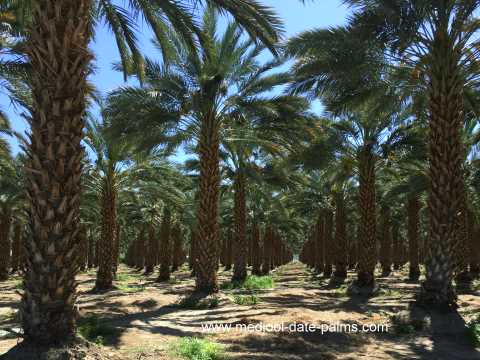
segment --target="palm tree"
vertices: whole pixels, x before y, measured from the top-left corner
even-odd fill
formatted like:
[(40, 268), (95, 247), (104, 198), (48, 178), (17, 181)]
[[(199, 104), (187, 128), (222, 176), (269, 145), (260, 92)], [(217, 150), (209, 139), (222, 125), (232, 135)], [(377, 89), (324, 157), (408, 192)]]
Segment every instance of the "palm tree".
[[(198, 156), (199, 164), (199, 179), (196, 257), (200, 263), (196, 268), (197, 282), (196, 291), (207, 293), (218, 291), (216, 272), (220, 234), (218, 211), (220, 180), (220, 158), (222, 143), (230, 123), (246, 117), (261, 123), (262, 114), (279, 114), (275, 116), (269, 115), (266, 119), (278, 118), (285, 113), (291, 113), (287, 100), (292, 98), (286, 95), (266, 101), (263, 95), (274, 86), (281, 83), (281, 75), (268, 76), (264, 75), (275, 66), (276, 61), (262, 66), (257, 60), (262, 48), (243, 38), (241, 29), (234, 22), (228, 25), (222, 37), (217, 37), (217, 15), (211, 8), (205, 12), (202, 29), (204, 40), (208, 40), (208, 46), (203, 47), (200, 54), (190, 52), (176, 39), (171, 40), (177, 45), (177, 59), (166, 67), (147, 59), (146, 64), (146, 79), (144, 88), (126, 88), (112, 94), (110, 110), (117, 121), (116, 126), (121, 134), (143, 134), (143, 146), (152, 147), (168, 142), (170, 147), (193, 138), (197, 141), (191, 146)], [(134, 113), (139, 122), (129, 122), (129, 116)], [(295, 102), (304, 104), (305, 100), (297, 99)]]
[[(74, 270), (78, 222), (81, 165), (83, 157), (82, 142), (86, 102), (85, 95), (88, 91), (87, 79), (92, 56), (87, 48), (94, 33), (95, 15), (106, 20), (114, 34), (118, 44), (124, 69), (131, 68), (129, 59), (134, 59), (135, 69), (142, 73), (142, 62), (133, 30), (134, 24), (127, 12), (109, 0), (90, 1), (86, 0), (68, 1), (33, 0), (32, 5), (32, 18), (26, 49), (32, 69), (30, 85), (33, 101), (31, 116), (31, 141), (28, 147), (28, 190), (30, 194), (31, 208), (30, 228), (32, 236), (27, 242), (29, 262), (26, 290), (23, 299), (23, 324), (25, 339), (32, 342), (57, 343), (73, 336), (75, 328), (74, 311), (75, 293)], [(141, 13), (153, 30), (166, 55), (168, 51), (168, 42), (165, 35), (171, 28), (176, 29), (193, 48), (195, 43), (193, 38), (199, 31), (187, 7), (197, 1), (186, 0), (177, 2), (165, 1), (141, 1), (128, 2), (134, 9), (133, 13)], [(207, 0), (201, 2), (210, 4), (233, 15), (242, 26), (255, 38), (265, 42), (273, 49), (281, 24), (278, 19), (269, 8), (250, 0), (239, 2), (231, 0)], [(50, 279), (56, 279), (53, 286)]]
[[(279, 159), (288, 155), (293, 146), (292, 139), (298, 139), (313, 117), (308, 111), (308, 103), (294, 96), (283, 96), (272, 99), (263, 99), (262, 110), (259, 114), (257, 109), (252, 112), (235, 113), (233, 119), (225, 126), (222, 144), (222, 166), (227, 176), (232, 181), (234, 194), (234, 227), (235, 249), (234, 270), (232, 281), (244, 281), (247, 275), (247, 212), (249, 196), (246, 189), (255, 183), (263, 186), (265, 179), (261, 176), (262, 168), (257, 164), (270, 156), (274, 156)], [(271, 90), (284, 81), (276, 74), (272, 76), (257, 77), (255, 81), (250, 82), (249, 87), (254, 88), (262, 85), (264, 91)], [(257, 234), (259, 229), (255, 230), (255, 218), (253, 223), (253, 234)], [(254, 236), (254, 244), (259, 238)], [(243, 96), (249, 94), (244, 91)]]
[(410, 73), (415, 74), (416, 85), (425, 91), (428, 97), (427, 106), (428, 111), (429, 177), (430, 181), (428, 201), (428, 208), (430, 221), (429, 238), (430, 253), (426, 265), (426, 278), (418, 302), (441, 308), (450, 307), (456, 300), (452, 282), (454, 267), (453, 251), (460, 231), (457, 216), (463, 212), (461, 203), (465, 186), (464, 181), (463, 163), (465, 148), (461, 138), (461, 131), (464, 120), (464, 90), (467, 83), (476, 79), (477, 70), (475, 39), (479, 28), (474, 14), (480, 4), (466, 0), (423, 1), (346, 0), (355, 9), (350, 24), (370, 39), (378, 39), (385, 48), (385, 52), (394, 62), (410, 69)]
[(98, 257), (99, 263), (95, 288), (102, 291), (110, 289), (113, 285), (114, 273), (114, 267), (116, 260), (116, 253), (115, 248), (118, 241), (117, 237), (118, 215), (117, 217), (119, 192), (124, 185), (128, 178), (129, 172), (127, 167), (132, 146), (126, 142), (110, 137), (107, 131), (109, 123), (108, 118), (104, 117), (103, 125), (92, 119), (88, 124), (85, 142), (96, 157), (95, 164), (95, 168), (90, 171), (88, 178), (87, 189), (97, 197), (98, 206), (101, 220), (101, 226), (98, 250), (99, 250)]
[(358, 203), (360, 216), (359, 237), (359, 254), (356, 285), (361, 289), (368, 292), (375, 288), (374, 273), (376, 262), (376, 213), (377, 209), (376, 190), (376, 179), (378, 166), (385, 163), (387, 151), (402, 140), (404, 131), (395, 129), (408, 115), (401, 112), (399, 96), (388, 80), (393, 80), (395, 75), (391, 71), (385, 58), (381, 47), (368, 43), (349, 27), (339, 27), (331, 29), (307, 31), (290, 40), (286, 48), (287, 54), (297, 58), (294, 68), (294, 80), (290, 88), (292, 93), (305, 93), (310, 97), (320, 97), (333, 118), (330, 127), (334, 130), (332, 136), (311, 145), (308, 153), (313, 154), (314, 150), (325, 149), (329, 152), (339, 152), (348, 157), (355, 166), (359, 187)]

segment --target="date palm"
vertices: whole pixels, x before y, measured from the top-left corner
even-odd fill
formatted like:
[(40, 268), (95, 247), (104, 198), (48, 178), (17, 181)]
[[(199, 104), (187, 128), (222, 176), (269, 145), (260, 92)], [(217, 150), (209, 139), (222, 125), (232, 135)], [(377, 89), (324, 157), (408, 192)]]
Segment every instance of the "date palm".
[(427, 93), (429, 161), (429, 185), (428, 207), (430, 223), (429, 235), (430, 253), (426, 265), (426, 277), (418, 302), (436, 307), (445, 308), (455, 304), (456, 298), (452, 283), (454, 268), (454, 248), (458, 240), (460, 229), (458, 215), (462, 216), (462, 205), (465, 184), (463, 165), (466, 150), (461, 138), (461, 131), (464, 120), (464, 90), (467, 83), (477, 81), (478, 65), (476, 60), (477, 48), (477, 38), (479, 27), (475, 14), (480, 4), (476, 1), (463, 0), (421, 1), (401, 0), (346, 0), (355, 9), (350, 24), (370, 39), (379, 39), (383, 46), (387, 55), (392, 58), (393, 63), (409, 67), (417, 80), (415, 85)]
[(313, 98), (318, 97), (323, 100), (332, 118), (331, 124), (326, 126), (333, 130), (333, 135), (311, 146), (309, 152), (315, 151), (316, 147), (339, 153), (349, 158), (355, 169), (359, 185), (358, 207), (360, 216), (359, 237), (359, 256), (357, 270), (357, 285), (365, 290), (375, 288), (374, 271), (376, 263), (376, 213), (377, 209), (376, 188), (377, 169), (385, 162), (387, 153), (400, 144), (404, 134), (403, 129), (396, 129), (409, 116), (401, 112), (402, 108), (395, 88), (389, 86), (390, 81), (395, 78), (385, 58), (382, 48), (374, 43), (370, 45), (350, 27), (339, 27), (325, 30), (318, 29), (302, 33), (288, 42), (286, 49), (287, 54), (297, 58), (294, 67), (294, 80), (290, 88), (292, 93), (304, 93)]
[[(177, 58), (166, 67), (147, 59), (146, 64), (146, 79), (144, 88), (126, 88), (112, 94), (110, 109), (117, 122), (115, 126), (120, 134), (135, 134), (146, 147), (154, 147), (168, 143), (167, 149), (185, 141), (197, 155), (199, 162), (199, 178), (197, 236), (196, 250), (199, 263), (196, 267), (197, 291), (208, 293), (218, 291), (216, 272), (220, 234), (218, 210), (220, 182), (220, 157), (223, 140), (231, 122), (239, 121), (242, 117), (260, 119), (262, 115), (291, 113), (290, 108), (295, 102), (305, 104), (301, 99), (289, 101), (292, 97), (265, 98), (265, 94), (282, 80), (280, 75), (265, 75), (276, 65), (276, 61), (261, 65), (257, 59), (263, 48), (244, 38), (238, 24), (230, 23), (222, 35), (217, 35), (217, 14), (210, 8), (205, 12), (202, 27), (204, 41), (208, 39), (208, 45), (201, 49), (200, 54), (188, 51), (182, 43), (174, 38), (172, 42), (177, 46)], [(134, 114), (138, 121), (132, 122), (129, 117)]]
[(86, 143), (96, 156), (95, 167), (93, 171), (90, 175), (90, 181), (86, 187), (98, 196), (98, 200), (101, 220), (101, 226), (98, 250), (98, 259), (99, 263), (95, 288), (100, 291), (111, 289), (114, 277), (114, 265), (116, 261), (116, 255), (115, 246), (118, 241), (117, 237), (118, 215), (117, 217), (119, 192), (127, 179), (129, 174), (127, 166), (132, 146), (126, 142), (111, 138), (107, 132), (108, 120), (104, 117), (104, 123), (100, 124), (93, 119), (88, 123), (87, 130)]
[[(27, 241), (28, 265), (26, 280), (26, 290), (23, 297), (22, 318), (26, 342), (57, 343), (72, 337), (75, 331), (75, 268), (76, 240), (78, 231), (80, 180), (83, 151), (81, 144), (83, 134), (88, 75), (92, 58), (88, 48), (94, 33), (94, 26), (97, 21), (105, 19), (119, 45), (121, 57), (124, 67), (128, 67), (133, 57), (137, 73), (142, 73), (142, 60), (137, 46), (133, 22), (128, 12), (109, 0), (57, 0), (31, 0), (32, 16), (29, 28), (26, 50), (32, 69), (30, 85), (33, 101), (30, 119), (31, 128), (30, 143), (28, 147), (28, 189), (31, 203), (30, 224), (32, 237)], [(141, 0), (128, 2), (133, 14), (141, 14), (153, 30), (167, 56), (168, 43), (164, 35), (173, 28), (193, 47), (198, 29), (188, 7), (198, 1), (151, 1)], [(265, 42), (273, 49), (281, 23), (270, 9), (252, 0), (237, 1), (229, 0), (207, 0), (201, 2), (211, 4), (222, 11), (232, 14), (243, 27), (255, 38)]]

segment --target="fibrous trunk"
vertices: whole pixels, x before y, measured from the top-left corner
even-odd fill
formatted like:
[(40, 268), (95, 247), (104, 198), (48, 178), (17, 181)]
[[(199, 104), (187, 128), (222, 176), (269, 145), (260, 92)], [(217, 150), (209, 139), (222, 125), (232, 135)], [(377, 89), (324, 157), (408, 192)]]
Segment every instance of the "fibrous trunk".
[(83, 223), (80, 227), (79, 233), (78, 234), (79, 238), (78, 243), (79, 241), (79, 252), (78, 256), (79, 268), (81, 271), (85, 271), (87, 264), (88, 251), (88, 247), (87, 228), (86, 227)]
[(391, 272), (392, 258), (391, 260), (392, 253), (391, 255), (392, 240), (390, 210), (384, 207), (381, 212), (381, 221), (380, 244), (380, 261), (382, 269), (382, 276), (389, 276)]
[(234, 267), (234, 271), (232, 281), (244, 281), (247, 276), (247, 250), (246, 227), (246, 205), (245, 182), (245, 177), (242, 172), (238, 172), (234, 184), (234, 232), (235, 246)]
[(112, 268), (113, 276), (114, 280), (116, 278), (119, 264), (120, 256), (121, 233), (121, 228), (120, 223), (116, 222), (115, 232), (112, 256)]
[(347, 258), (348, 250), (347, 246), (346, 223), (346, 213), (345, 208), (344, 197), (343, 192), (335, 195), (335, 203), (336, 207), (335, 216), (335, 239), (334, 243), (335, 255), (335, 270), (334, 275), (336, 278), (345, 279), (347, 276)]
[(153, 223), (150, 223), (148, 230), (148, 243), (147, 250), (145, 258), (145, 273), (148, 274), (152, 273), (156, 264), (157, 260), (158, 247), (158, 243), (155, 232), (155, 228)]
[(113, 285), (114, 273), (114, 258), (116, 253), (117, 219), (117, 210), (116, 206), (117, 196), (115, 187), (112, 182), (114, 177), (108, 176), (101, 180), (103, 181), (101, 197), (101, 232), (98, 249), (98, 268), (96, 282), (96, 289), (101, 291), (111, 289)]
[(315, 250), (315, 271), (319, 274), (323, 272), (324, 268), (324, 260), (325, 244), (324, 246), (325, 222), (324, 215), (323, 211), (320, 211), (318, 217), (314, 232)]
[(325, 256), (324, 277), (330, 277), (332, 273), (332, 266), (334, 258), (334, 248), (332, 232), (333, 232), (333, 214), (331, 210), (325, 210), (325, 225), (324, 232), (325, 252)]
[(218, 292), (218, 285), (217, 272), (220, 232), (218, 215), (220, 180), (219, 157), (219, 126), (218, 121), (215, 117), (214, 110), (207, 110), (204, 114), (202, 121), (200, 133), (200, 138), (198, 143), (200, 166), (199, 205), (197, 211), (197, 218), (198, 222), (197, 231), (197, 240), (195, 246), (195, 257), (196, 291), (208, 294)]
[(261, 258), (260, 253), (261, 255), (260, 240), (260, 228), (258, 224), (254, 222), (252, 229), (252, 274), (255, 275), (261, 275)]
[(428, 61), (427, 71), (429, 80), (428, 89), (429, 127), (429, 185), (428, 207), (430, 224), (429, 235), (429, 255), (426, 261), (426, 279), (422, 286), (420, 302), (427, 305), (442, 308), (452, 306), (456, 301), (456, 296), (452, 284), (453, 261), (454, 247), (456, 243), (458, 226), (457, 215), (460, 210), (460, 203), (464, 186), (464, 177), (462, 165), (465, 158), (465, 154), (460, 133), (462, 128), (464, 119), (463, 108), (463, 79), (460, 66), (461, 56), (449, 34), (447, 21), (445, 26), (440, 26), (434, 33)]
[(182, 265), (183, 261), (183, 256), (182, 233), (180, 225), (177, 221), (173, 227), (172, 231), (173, 249), (173, 251), (172, 272), (176, 271)]
[(359, 151), (359, 207), (360, 217), (359, 240), (359, 254), (357, 270), (357, 283), (359, 287), (373, 288), (375, 284), (374, 272), (377, 260), (376, 241), (376, 201), (375, 178), (375, 160), (371, 145), (366, 145)]
[(29, 80), (32, 101), (30, 142), (27, 152), (27, 182), (30, 234), (26, 241), (26, 257), (27, 266), (21, 310), (22, 314), (23, 336), (26, 341), (49, 344), (61, 342), (70, 338), (75, 334), (75, 312), (74, 308), (76, 288), (75, 277), (77, 270), (79, 208), (83, 152), (81, 144), (84, 126), (85, 96), (88, 91), (87, 78), (91, 56), (88, 49), (91, 35), (91, 0), (34, 0), (32, 4), (32, 22), (25, 50), (29, 58), (31, 71)]
[(417, 195), (413, 194), (409, 196), (407, 205), (408, 223), (407, 231), (408, 231), (409, 260), (410, 265), (409, 270), (409, 279), (412, 281), (417, 281), (420, 275), (419, 260), (419, 245), (418, 241), (419, 237), (419, 226), (420, 202)]
[(3, 205), (0, 211), (0, 282), (8, 279), (9, 272), (11, 260), (11, 250), (10, 231), (12, 220), (11, 210)]
[(22, 239), (23, 225), (18, 219), (15, 223), (13, 232), (12, 251), (11, 263), (12, 273), (14, 273), (18, 271), (22, 268), (21, 263), (22, 243)]
[(171, 232), (171, 213), (169, 209), (165, 206), (160, 232), (160, 259), (159, 257), (160, 264), (159, 275), (157, 279), (158, 282), (168, 281), (170, 278), (170, 267), (172, 259)]

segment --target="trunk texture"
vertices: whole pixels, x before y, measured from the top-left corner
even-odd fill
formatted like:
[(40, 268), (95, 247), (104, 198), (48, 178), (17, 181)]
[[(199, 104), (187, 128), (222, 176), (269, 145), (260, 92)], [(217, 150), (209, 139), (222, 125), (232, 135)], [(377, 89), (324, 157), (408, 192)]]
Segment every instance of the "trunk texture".
[(346, 213), (343, 193), (341, 194), (337, 194), (335, 198), (336, 209), (335, 220), (335, 243), (334, 241), (335, 249), (335, 271), (334, 275), (336, 278), (345, 279), (347, 276), (347, 265), (348, 263), (347, 258), (348, 250), (347, 246), (346, 223)]
[(247, 276), (247, 248), (248, 246), (246, 236), (246, 207), (245, 178), (242, 172), (237, 173), (234, 185), (234, 226), (235, 232), (234, 236), (235, 240), (235, 248), (234, 271), (232, 278), (232, 281), (244, 281)]
[(148, 246), (147, 250), (148, 250), (145, 257), (145, 273), (148, 274), (152, 273), (156, 264), (157, 260), (158, 246), (158, 242), (156, 237), (154, 225), (150, 224), (148, 231)]
[(92, 229), (90, 229), (89, 241), (88, 250), (88, 267), (89, 269), (94, 267), (95, 263), (94, 261), (95, 255), (95, 240), (94, 233)]
[(20, 221), (16, 221), (14, 228), (13, 234), (12, 253), (11, 263), (12, 273), (18, 272), (22, 268), (21, 263), (22, 241), (22, 236), (23, 226)]
[(181, 228), (179, 223), (177, 222), (174, 226), (172, 230), (172, 239), (174, 244), (173, 247), (173, 253), (172, 272), (177, 271), (179, 268), (183, 263), (183, 254), (182, 233)]
[(320, 211), (317, 221), (316, 225), (315, 234), (315, 271), (319, 274), (323, 273), (324, 268), (324, 264), (325, 240), (324, 242), (325, 234), (325, 222), (324, 215), (322, 211)]
[(257, 276), (261, 275), (261, 261), (260, 234), (260, 228), (258, 224), (254, 222), (252, 229), (252, 274)]
[(27, 152), (27, 182), (30, 234), (26, 241), (26, 258), (27, 266), (21, 310), (25, 341), (47, 344), (59, 343), (69, 339), (75, 334), (75, 310), (76, 288), (75, 275), (78, 270), (78, 232), (83, 150), (81, 143), (84, 128), (85, 96), (87, 92), (87, 78), (91, 56), (88, 49), (91, 35), (91, 0), (35, 0), (32, 4), (32, 23), (26, 47), (32, 70), (30, 83), (32, 99), (31, 129), (30, 142)]
[(3, 206), (0, 210), (0, 281), (4, 281), (8, 279), (11, 260), (11, 248), (10, 231), (12, 220), (11, 210)]
[(376, 236), (376, 200), (375, 177), (375, 159), (370, 145), (365, 145), (359, 154), (359, 210), (360, 214), (359, 243), (359, 256), (357, 270), (357, 280), (358, 286), (363, 287), (373, 288), (375, 284), (374, 272), (377, 261)]
[(79, 241), (79, 254), (78, 256), (79, 268), (81, 271), (85, 271), (87, 265), (88, 249), (88, 245), (87, 230), (85, 225), (81, 225), (80, 228), (78, 235), (79, 237), (78, 243)]
[(408, 200), (407, 208), (408, 218), (408, 229), (407, 227), (408, 235), (409, 257), (410, 268), (409, 266), (409, 279), (412, 281), (417, 281), (420, 275), (419, 260), (419, 239), (420, 207), (421, 209), (420, 202), (417, 195), (411, 195)]
[(324, 235), (325, 247), (325, 258), (324, 277), (330, 277), (332, 274), (332, 264), (334, 259), (334, 255), (333, 232), (333, 213), (329, 210), (325, 210), (325, 231)]
[[(196, 258), (195, 270), (196, 278), (196, 291), (207, 294), (218, 292), (218, 280), (217, 275), (219, 242), (220, 238), (220, 229), (218, 220), (220, 179), (219, 158), (219, 124), (216, 118), (213, 110), (214, 106), (208, 106), (209, 101), (204, 101), (206, 109), (202, 121), (200, 137), (198, 144), (200, 165), (199, 206), (197, 212), (198, 225), (197, 229)], [(215, 86), (215, 84), (208, 84), (203, 91), (207, 97)]]
[[(102, 187), (101, 202), (102, 209), (101, 212), (101, 235), (99, 240), (98, 255), (98, 268), (95, 288), (101, 291), (111, 289), (113, 286), (114, 272), (114, 260), (116, 248), (117, 224), (117, 206), (116, 208), (117, 196), (115, 186), (112, 182), (113, 176), (107, 176), (103, 180), (104, 183)], [(114, 169), (110, 169), (111, 174)]]
[(170, 267), (172, 260), (171, 231), (171, 213), (169, 209), (165, 207), (162, 222), (160, 232), (161, 241), (160, 244), (160, 263), (159, 276), (157, 279), (158, 282), (164, 282), (170, 280)]
[(382, 217), (380, 245), (381, 245), (380, 254), (380, 259), (382, 270), (382, 276), (389, 276), (391, 272), (392, 261), (391, 257), (392, 255), (391, 253), (392, 243), (391, 224), (390, 211), (385, 208), (382, 211)]
[(448, 33), (448, 26), (446, 22), (436, 30), (430, 52), (428, 71), (429, 83), (428, 89), (429, 109), (430, 116), (429, 123), (429, 176), (430, 182), (428, 202), (428, 207), (430, 223), (429, 236), (429, 255), (426, 261), (426, 279), (422, 286), (419, 302), (429, 306), (444, 308), (448, 308), (456, 303), (456, 297), (452, 284), (453, 261), (454, 247), (456, 243), (458, 226), (457, 217), (460, 208), (464, 187), (464, 175), (462, 167), (465, 157), (465, 153), (461, 137), (461, 131), (464, 119), (463, 106), (463, 78), (460, 65), (461, 57)]

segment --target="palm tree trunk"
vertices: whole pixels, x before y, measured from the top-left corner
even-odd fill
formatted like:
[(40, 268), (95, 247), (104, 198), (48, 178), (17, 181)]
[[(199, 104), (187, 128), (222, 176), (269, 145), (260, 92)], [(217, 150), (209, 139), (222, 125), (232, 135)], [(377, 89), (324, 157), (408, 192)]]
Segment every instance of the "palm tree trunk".
[(90, 269), (94, 267), (95, 263), (94, 259), (95, 257), (95, 240), (94, 233), (92, 229), (90, 229), (89, 236), (89, 240), (88, 259), (88, 268)]
[(232, 231), (228, 229), (226, 237), (226, 251), (225, 266), (225, 270), (227, 271), (231, 270), (233, 261), (233, 238)]
[(80, 229), (78, 234), (79, 238), (78, 243), (79, 241), (79, 254), (78, 256), (79, 268), (81, 271), (85, 271), (87, 264), (88, 249), (88, 245), (87, 230), (85, 225), (80, 225)]
[(428, 60), (428, 92), (430, 117), (429, 122), (429, 176), (430, 182), (428, 202), (429, 217), (430, 221), (429, 238), (430, 251), (426, 264), (426, 279), (422, 286), (419, 302), (429, 306), (444, 308), (456, 304), (456, 297), (452, 284), (453, 260), (452, 256), (457, 237), (457, 214), (460, 210), (460, 204), (464, 187), (464, 175), (462, 167), (465, 157), (465, 153), (460, 133), (462, 128), (464, 119), (463, 108), (463, 79), (460, 63), (460, 54), (454, 48), (455, 46), (448, 33), (448, 25), (439, 27), (435, 33)]
[(263, 243), (263, 249), (262, 270), (262, 274), (267, 276), (270, 272), (271, 266), (271, 257), (273, 230), (270, 225), (267, 225), (265, 232)]
[(30, 235), (26, 242), (27, 268), (24, 293), (22, 297), (22, 321), (25, 341), (50, 344), (58, 343), (71, 338), (75, 332), (75, 314), (74, 305), (76, 297), (75, 275), (77, 271), (77, 242), (83, 150), (81, 143), (84, 125), (85, 97), (87, 90), (87, 78), (91, 57), (88, 48), (91, 36), (91, 0), (56, 0), (34, 0), (32, 6), (32, 24), (26, 48), (32, 70), (30, 82), (33, 106), (30, 122), (31, 126), (30, 142), (27, 152), (27, 179), (28, 199), (30, 204), (29, 215)]
[(400, 232), (399, 225), (396, 221), (392, 225), (392, 231), (393, 253), (393, 266), (394, 270), (398, 270), (402, 267), (401, 260), (401, 248), (402, 248)]
[(101, 291), (111, 289), (113, 285), (114, 273), (114, 261), (116, 244), (117, 226), (117, 211), (116, 204), (117, 196), (114, 184), (112, 184), (111, 177), (107, 176), (104, 180), (101, 197), (101, 204), (102, 208), (101, 219), (101, 232), (100, 241), (98, 249), (98, 268), (95, 288)]
[(113, 278), (116, 279), (120, 258), (120, 254), (121, 232), (121, 228), (120, 223), (117, 222), (115, 226), (115, 234), (113, 246), (112, 261), (112, 266)]
[(156, 264), (156, 259), (158, 251), (158, 242), (156, 237), (155, 230), (153, 223), (152, 222), (149, 226), (148, 233), (148, 246), (146, 255), (145, 260), (145, 273), (150, 275), (153, 271)]
[(392, 245), (391, 224), (390, 211), (386, 208), (382, 208), (382, 218), (380, 238), (380, 261), (382, 269), (382, 276), (389, 276), (391, 272), (392, 258), (391, 260), (392, 253), (391, 249)]
[(135, 267), (138, 269), (143, 269), (145, 265), (146, 252), (145, 235), (145, 230), (144, 226), (142, 226), (138, 234), (136, 247), (135, 256)]
[(480, 275), (480, 226), (476, 225), (473, 218), (472, 220), (472, 225), (471, 248), (472, 250), (470, 258), (470, 271), (473, 278), (478, 278)]
[(315, 273), (321, 274), (324, 270), (324, 263), (325, 243), (324, 239), (325, 235), (325, 222), (324, 215), (322, 211), (320, 211), (317, 221), (315, 229)]
[(196, 291), (208, 294), (218, 292), (217, 265), (218, 267), (218, 251), (220, 235), (220, 231), (218, 219), (218, 215), (220, 180), (219, 159), (219, 125), (212, 110), (206, 113), (202, 121), (201, 132), (198, 144), (199, 151), (200, 167), (199, 206), (197, 212), (198, 225), (197, 229), (196, 258), (197, 263), (195, 267), (196, 277)]
[(13, 236), (12, 249), (12, 254), (11, 263), (12, 273), (19, 271), (21, 262), (21, 257), (22, 237), (22, 233), (23, 227), (22, 223), (18, 220), (17, 220), (14, 226)]
[(261, 275), (261, 260), (260, 253), (261, 255), (260, 240), (260, 228), (259, 226), (255, 221), (252, 228), (252, 274), (257, 276)]
[(335, 269), (334, 276), (339, 279), (345, 279), (347, 276), (347, 267), (348, 263), (347, 258), (348, 250), (347, 246), (346, 225), (346, 214), (344, 198), (344, 193), (338, 193), (335, 197), (336, 210), (335, 217)]
[(349, 245), (349, 254), (348, 258), (349, 262), (349, 269), (355, 269), (357, 265), (358, 261), (358, 245), (359, 241), (358, 236), (359, 230), (358, 232), (359, 227), (358, 224), (354, 226), (351, 226), (351, 231), (352, 237), (350, 238)]
[(325, 228), (324, 232), (325, 250), (325, 260), (324, 273), (324, 277), (330, 277), (332, 274), (332, 265), (334, 258), (334, 248), (332, 232), (333, 232), (333, 214), (331, 210), (325, 210)]
[(4, 281), (8, 279), (11, 260), (11, 251), (10, 230), (12, 221), (12, 217), (11, 210), (4, 205), (0, 210), (0, 281)]
[(234, 195), (234, 220), (235, 232), (234, 236), (235, 240), (235, 248), (234, 271), (232, 278), (232, 281), (244, 281), (247, 276), (247, 252), (246, 227), (246, 209), (245, 176), (240, 170), (236, 176), (234, 187), (235, 194)]
[(359, 151), (359, 210), (360, 214), (359, 243), (359, 256), (357, 270), (357, 285), (362, 288), (374, 288), (375, 284), (374, 272), (377, 260), (376, 237), (376, 201), (375, 178), (375, 159), (370, 145), (366, 145)]
[(419, 217), (421, 205), (417, 195), (413, 194), (408, 199), (407, 209), (408, 217), (408, 229), (407, 227), (408, 235), (409, 257), (410, 268), (409, 266), (409, 279), (412, 281), (417, 281), (420, 275), (419, 260), (419, 246), (418, 242), (419, 234)]
[(456, 252), (455, 269), (455, 279), (457, 287), (460, 287), (465, 290), (470, 288), (472, 279), (469, 269), (469, 254), (471, 253), (468, 228), (468, 218), (469, 216), (465, 196), (460, 206), (461, 208), (457, 217), (458, 224), (457, 233), (457, 244), (455, 248)]
[(183, 257), (182, 238), (182, 234), (180, 226), (178, 222), (173, 226), (172, 233), (173, 247), (173, 251), (172, 272), (177, 271), (182, 264), (183, 262)]
[(164, 282), (170, 280), (170, 267), (172, 260), (171, 239), (171, 213), (169, 209), (165, 207), (161, 226), (160, 233), (161, 240), (160, 245), (160, 262), (159, 277), (157, 278), (157, 282)]

